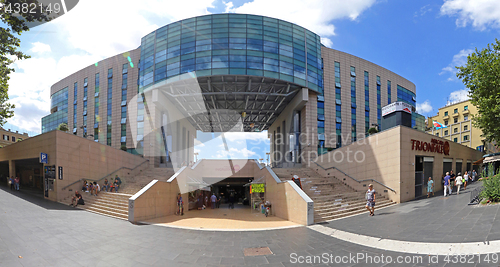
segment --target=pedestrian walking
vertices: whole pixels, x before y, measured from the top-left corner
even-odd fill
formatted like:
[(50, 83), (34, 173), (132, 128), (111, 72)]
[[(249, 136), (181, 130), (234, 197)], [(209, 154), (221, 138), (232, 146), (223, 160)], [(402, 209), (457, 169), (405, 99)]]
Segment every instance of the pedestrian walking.
[(14, 181), (15, 183), (15, 190), (19, 191), (20, 180), (18, 176), (17, 175)]
[(469, 181), (469, 176), (468, 171), (466, 171), (463, 177), (464, 183), (464, 190), (466, 190), (467, 185)]
[(444, 194), (445, 198), (447, 195), (447, 191), (449, 191), (449, 195), (451, 195), (452, 190), (451, 192), (450, 177), (449, 172), (446, 172), (446, 176), (443, 178), (444, 182)]
[(461, 175), (460, 171), (456, 177), (455, 182), (456, 187), (457, 185), (457, 195), (459, 194), (461, 187), (462, 183), (463, 185), (463, 179), (462, 181), (463, 177)]
[(215, 209), (217, 200), (217, 196), (216, 198), (215, 193), (213, 193), (213, 195), (211, 197), (211, 208), (214, 209)]
[(456, 176), (453, 171), (454, 170), (451, 170), (449, 175), (450, 177), (450, 186), (452, 191), (453, 189), (453, 188), (455, 184), (455, 180)]
[(13, 176), (11, 176), (9, 180), (10, 190), (14, 190), (15, 186), (15, 184)]
[(473, 170), (472, 173), (472, 182), (474, 182), (476, 180), (477, 174), (475, 170)]
[(182, 198), (181, 193), (178, 193), (177, 200), (177, 210), (176, 214), (181, 216), (184, 215), (183, 212), (183, 202)]
[(374, 216), (375, 203), (376, 197), (376, 192), (373, 188), (373, 184), (369, 184), (368, 189), (366, 193), (366, 198), (367, 202), (366, 207), (369, 212), (370, 212), (369, 216)]
[(429, 177), (427, 185), (427, 199), (428, 197), (429, 199), (431, 192), (433, 197), (434, 195), (434, 183), (431, 177)]

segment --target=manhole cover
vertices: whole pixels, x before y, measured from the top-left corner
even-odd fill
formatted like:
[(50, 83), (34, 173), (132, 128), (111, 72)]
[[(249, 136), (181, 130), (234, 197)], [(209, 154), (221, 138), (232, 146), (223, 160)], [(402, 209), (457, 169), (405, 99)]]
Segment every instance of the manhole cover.
[(268, 255), (272, 254), (272, 253), (269, 247), (260, 247), (258, 248), (245, 248), (244, 251), (244, 256), (257, 256)]

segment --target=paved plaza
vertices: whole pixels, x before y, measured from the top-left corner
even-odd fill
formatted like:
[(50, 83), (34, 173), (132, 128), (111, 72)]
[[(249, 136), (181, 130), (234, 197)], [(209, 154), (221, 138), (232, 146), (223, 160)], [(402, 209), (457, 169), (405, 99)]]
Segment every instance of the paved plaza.
[[(209, 231), (180, 229), (150, 225), (138, 225), (76, 209), (22, 192), (14, 192), (0, 186), (0, 266), (7, 266), (270, 266), (459, 266), (500, 266), (492, 262), (493, 254), (487, 263), (484, 255), (467, 259), (467, 263), (454, 263), (443, 255), (437, 257), (437, 263), (429, 263), (429, 254), (410, 254), (400, 251), (379, 249), (369, 244), (361, 245), (364, 241), (356, 242), (345, 241), (323, 233), (320, 229), (334, 229), (369, 237), (431, 243), (438, 245), (443, 242), (454, 243), (458, 242), (489, 241), (492, 245), (498, 238), (499, 229), (498, 206), (486, 207), (467, 206), (469, 193), (443, 198), (442, 196), (405, 203), (377, 211), (375, 218), (364, 214), (309, 227), (298, 227), (287, 229), (260, 231)], [(269, 247), (272, 255), (244, 256), (245, 248)], [(331, 261), (316, 261), (313, 265), (305, 262), (313, 256), (318, 257), (332, 255)], [(409, 260), (420, 257), (421, 262), (397, 263), (398, 257)], [(333, 257), (342, 258), (348, 262), (336, 264)], [(374, 263), (383, 256), (384, 262)], [(392, 263), (385, 262), (391, 257)], [(372, 262), (366, 262), (371, 257)]]

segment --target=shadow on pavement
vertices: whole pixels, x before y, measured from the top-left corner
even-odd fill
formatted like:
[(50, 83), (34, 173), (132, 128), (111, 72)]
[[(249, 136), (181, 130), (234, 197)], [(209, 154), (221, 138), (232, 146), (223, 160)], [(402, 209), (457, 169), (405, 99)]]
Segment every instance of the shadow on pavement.
[(66, 205), (56, 202), (48, 200), (43, 197), (43, 192), (27, 189), (20, 188), (20, 191), (13, 191), (9, 189), (9, 187), (1, 185), (0, 188), (3, 192), (7, 193), (36, 205), (43, 208), (51, 210), (67, 210), (80, 211), (80, 209), (76, 209)]

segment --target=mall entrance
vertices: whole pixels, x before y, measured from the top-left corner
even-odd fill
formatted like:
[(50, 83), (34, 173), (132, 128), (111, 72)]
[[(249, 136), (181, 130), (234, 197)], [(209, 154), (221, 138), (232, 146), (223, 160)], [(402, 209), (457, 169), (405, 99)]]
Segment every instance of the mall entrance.
[(35, 195), (39, 195), (43, 197), (44, 188), (43, 181), (43, 164), (39, 163), (39, 158), (33, 158), (31, 159), (12, 160), (15, 165), (15, 173), (10, 174), (9, 169), (9, 161), (4, 161), (0, 162), (0, 181), (3, 185), (7, 185), (8, 177), (13, 176), (15, 179), (16, 175), (20, 180), (20, 190), (31, 193)]
[(252, 182), (254, 178), (252, 177), (247, 177), (243, 178), (227, 178), (217, 182), (214, 181), (214, 178), (204, 178), (203, 180), (208, 183), (214, 182), (211, 187), (211, 193), (215, 193), (216, 197), (220, 197), (221, 201), (220, 206), (223, 207), (228, 207), (232, 200), (234, 203), (234, 207), (238, 206), (238, 208), (249, 208), (250, 197), (249, 190), (245, 185)]
[(418, 198), (422, 196), (427, 194), (427, 185), (429, 177), (433, 177), (435, 183), (436, 182), (433, 176), (433, 171), (434, 157), (415, 156), (415, 198)]

